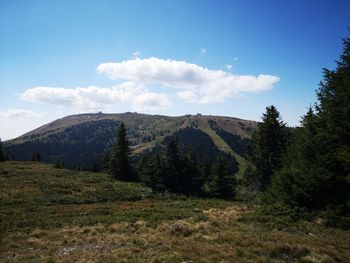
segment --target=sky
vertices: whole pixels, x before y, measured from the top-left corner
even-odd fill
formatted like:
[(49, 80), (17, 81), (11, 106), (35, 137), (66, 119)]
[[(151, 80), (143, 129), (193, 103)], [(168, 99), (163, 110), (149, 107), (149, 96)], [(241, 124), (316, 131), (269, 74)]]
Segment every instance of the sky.
[(230, 116), (259, 121), (266, 106), (275, 105), (289, 126), (296, 126), (310, 105), (317, 102), (315, 92), (322, 79), (322, 68), (334, 69), (342, 49), (342, 38), (350, 36), (350, 0), (344, 0), (244, 1), (210, 0), (171, 0), (124, 1), (112, 0), (0, 0), (0, 139), (5, 140), (14, 138), (56, 119), (73, 114), (92, 112), (118, 113), (126, 111), (174, 116), (197, 113)]

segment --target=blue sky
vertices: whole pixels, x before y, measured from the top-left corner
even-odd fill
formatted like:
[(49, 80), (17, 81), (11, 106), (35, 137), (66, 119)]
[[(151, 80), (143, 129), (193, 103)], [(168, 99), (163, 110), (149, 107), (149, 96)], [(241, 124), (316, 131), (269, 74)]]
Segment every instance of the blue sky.
[(350, 1), (222, 1), (218, 0), (206, 1), (141, 1), (73, 0), (30, 1), (0, 0), (0, 136), (3, 140), (13, 138), (55, 119), (66, 115), (87, 112), (119, 112), (132, 111), (170, 115), (196, 114), (197, 113), (232, 116), (255, 120), (259, 120), (266, 106), (273, 104), (277, 106), (284, 120), (290, 125), (297, 125), (307, 106), (316, 101), (315, 92), (322, 77), (322, 67), (333, 69), (342, 49), (341, 38), (349, 36), (350, 18)]

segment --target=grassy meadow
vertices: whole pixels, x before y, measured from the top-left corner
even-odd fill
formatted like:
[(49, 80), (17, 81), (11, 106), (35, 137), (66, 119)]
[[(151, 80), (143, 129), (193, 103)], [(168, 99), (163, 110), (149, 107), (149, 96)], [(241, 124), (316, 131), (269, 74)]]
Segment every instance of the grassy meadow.
[(276, 227), (272, 224), (263, 224), (254, 219), (254, 208), (243, 203), (211, 199), (187, 198), (179, 196), (159, 195), (137, 183), (125, 183), (114, 180), (110, 175), (102, 173), (92, 173), (53, 168), (51, 165), (34, 162), (21, 162), (10, 161), (0, 164), (0, 262), (350, 262), (350, 231), (323, 227), (322, 222), (296, 222), (284, 227)]

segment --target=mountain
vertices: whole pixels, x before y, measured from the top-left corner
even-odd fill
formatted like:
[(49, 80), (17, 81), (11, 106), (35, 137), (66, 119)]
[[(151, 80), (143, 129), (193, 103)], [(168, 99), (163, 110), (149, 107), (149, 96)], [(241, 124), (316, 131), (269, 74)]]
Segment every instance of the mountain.
[(72, 115), (56, 120), (14, 139), (3, 143), (10, 156), (18, 160), (30, 160), (34, 153), (39, 152), (44, 162), (64, 161), (65, 168), (91, 170), (95, 162), (101, 168), (105, 153), (111, 146), (115, 139), (116, 131), (120, 123), (124, 122), (128, 130), (128, 136), (133, 156), (138, 156), (143, 153), (155, 151), (162, 148), (174, 138), (178, 139), (181, 147), (184, 151), (192, 149), (202, 157), (212, 160), (222, 151), (228, 153), (237, 160), (241, 167), (244, 168), (244, 152), (252, 134), (257, 129), (257, 122), (230, 117), (201, 115), (202, 114), (173, 117), (158, 115), (152, 115), (128, 112), (119, 114), (107, 114), (99, 113)]

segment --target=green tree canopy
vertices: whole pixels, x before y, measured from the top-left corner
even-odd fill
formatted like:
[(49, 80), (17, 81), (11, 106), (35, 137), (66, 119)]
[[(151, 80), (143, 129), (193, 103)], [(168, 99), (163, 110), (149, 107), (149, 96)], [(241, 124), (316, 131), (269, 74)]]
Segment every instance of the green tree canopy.
[(4, 162), (6, 160), (3, 149), (2, 144), (1, 137), (0, 140), (0, 162)]
[(303, 118), (302, 126), (297, 132), (295, 137), (288, 148), (288, 153), (282, 169), (274, 177), (271, 190), (274, 197), (289, 205), (303, 207), (314, 210), (321, 210), (332, 207), (343, 208), (350, 205), (349, 201), (350, 189), (350, 38), (344, 40), (344, 51), (337, 63), (337, 68), (334, 70), (324, 70), (324, 77), (317, 92), (318, 100), (315, 113), (311, 108)]
[(132, 181), (136, 178), (134, 178), (132, 169), (129, 157), (130, 155), (129, 143), (126, 134), (126, 129), (124, 123), (122, 122), (117, 132), (117, 138), (115, 143), (112, 148), (111, 152), (110, 161), (110, 169), (113, 176), (117, 179), (127, 181)]
[(272, 105), (266, 108), (266, 112), (262, 115), (262, 122), (258, 124), (258, 129), (253, 136), (253, 147), (250, 152), (250, 158), (253, 168), (248, 169), (250, 178), (255, 177), (254, 181), (256, 182), (258, 191), (265, 191), (270, 186), (272, 174), (282, 166), (282, 159), (285, 152), (289, 135), (288, 129), (282, 120), (280, 114), (275, 106)]

